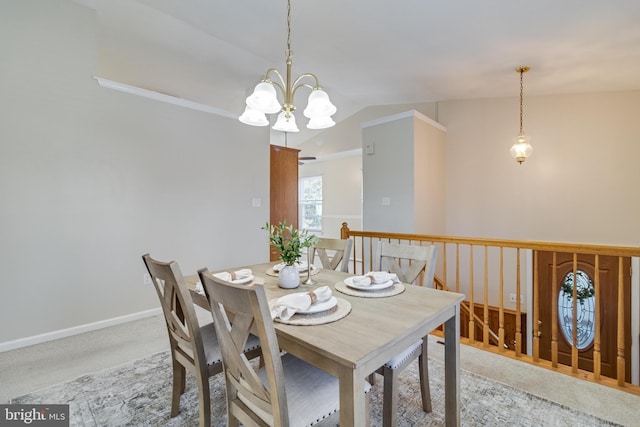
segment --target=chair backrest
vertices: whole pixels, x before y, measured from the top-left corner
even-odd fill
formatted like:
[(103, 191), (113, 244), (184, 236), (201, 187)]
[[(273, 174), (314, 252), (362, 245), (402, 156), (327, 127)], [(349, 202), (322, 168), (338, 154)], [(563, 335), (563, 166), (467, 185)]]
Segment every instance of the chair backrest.
[(404, 283), (414, 283), (422, 271), (426, 272), (420, 284), (424, 286), (432, 286), (434, 276), (437, 253), (437, 247), (433, 245), (424, 246), (395, 244), (379, 241), (375, 266), (377, 270), (386, 271), (397, 274), (400, 281)]
[(184, 366), (192, 371), (202, 369), (206, 370), (207, 364), (202, 336), (193, 302), (181, 271), (176, 262), (162, 262), (152, 259), (148, 253), (142, 256), (160, 301), (167, 327), (172, 355), (176, 359)]
[[(224, 369), (228, 412), (246, 426), (288, 426), (289, 418), (285, 391), (283, 370), (277, 338), (264, 290), (263, 285), (237, 285), (219, 280), (203, 268), (198, 272), (210, 305), (222, 354)], [(250, 332), (258, 336), (261, 344), (266, 384), (256, 371), (258, 367), (250, 363), (243, 353), (243, 349)]]
[(310, 248), (311, 252), (311, 263), (313, 264), (316, 254), (317, 254), (321, 261), (322, 267), (325, 269), (335, 270), (342, 261), (340, 271), (344, 272), (348, 272), (349, 264), (353, 243), (352, 239), (341, 239), (319, 238), (316, 244)]

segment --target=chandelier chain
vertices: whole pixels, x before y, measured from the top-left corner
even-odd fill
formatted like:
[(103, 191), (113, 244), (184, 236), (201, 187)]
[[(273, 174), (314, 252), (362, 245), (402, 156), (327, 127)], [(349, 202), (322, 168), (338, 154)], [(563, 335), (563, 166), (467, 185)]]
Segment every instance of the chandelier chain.
[(524, 135), (523, 128), (523, 78), (524, 68), (521, 68), (520, 71), (520, 135)]
[(292, 54), (291, 49), (291, 4), (290, 0), (288, 0), (287, 17), (287, 45), (286, 58), (290, 58)]

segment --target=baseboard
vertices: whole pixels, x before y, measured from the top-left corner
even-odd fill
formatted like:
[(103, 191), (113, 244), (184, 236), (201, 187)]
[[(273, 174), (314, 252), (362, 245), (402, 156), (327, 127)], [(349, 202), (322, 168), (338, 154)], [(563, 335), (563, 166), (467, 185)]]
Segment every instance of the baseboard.
[(0, 352), (3, 352), (42, 343), (79, 334), (117, 325), (128, 322), (163, 314), (160, 308), (157, 308), (148, 310), (114, 318), (77, 326), (70, 328), (54, 331), (38, 335), (0, 343)]

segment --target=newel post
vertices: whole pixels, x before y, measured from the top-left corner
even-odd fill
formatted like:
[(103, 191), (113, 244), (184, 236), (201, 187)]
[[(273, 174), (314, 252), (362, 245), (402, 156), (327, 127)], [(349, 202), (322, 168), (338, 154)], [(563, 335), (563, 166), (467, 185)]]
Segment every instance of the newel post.
[(340, 231), (340, 238), (344, 240), (349, 238), (349, 228), (347, 222), (343, 222)]

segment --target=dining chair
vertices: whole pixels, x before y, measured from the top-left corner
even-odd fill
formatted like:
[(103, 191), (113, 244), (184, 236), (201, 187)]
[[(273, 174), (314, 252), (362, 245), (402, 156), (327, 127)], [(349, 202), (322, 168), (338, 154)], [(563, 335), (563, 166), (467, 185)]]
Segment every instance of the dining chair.
[[(428, 413), (432, 411), (429, 383), (427, 349), (428, 337), (427, 335), (395, 356), (375, 372), (384, 376), (383, 401), (383, 427), (394, 427), (398, 424), (396, 414), (398, 395), (398, 376), (408, 365), (418, 358), (421, 394), (423, 410)], [(377, 271), (388, 271), (396, 274), (401, 282), (407, 284), (413, 284), (424, 271), (424, 276), (422, 282), (422, 286), (432, 286), (438, 248), (434, 245), (423, 246), (395, 244), (380, 241), (378, 246), (377, 255), (375, 259), (375, 267)]]
[[(176, 417), (180, 410), (180, 397), (185, 392), (186, 374), (187, 370), (196, 377), (199, 393), (199, 426), (211, 426), (209, 377), (222, 372), (221, 352), (212, 322), (201, 325), (196, 313), (194, 304), (178, 264), (174, 262), (160, 262), (146, 254), (142, 256), (159, 298), (166, 323), (169, 338), (173, 371), (173, 381), (172, 402), (170, 416)], [(262, 355), (257, 338), (253, 337), (242, 347), (248, 359)]]
[(352, 239), (343, 239), (319, 238), (316, 244), (310, 248), (311, 252), (310, 262), (313, 264), (317, 254), (324, 269), (336, 270), (340, 264), (340, 272), (348, 272), (349, 264), (353, 243)]
[[(220, 341), (226, 386), (227, 412), (227, 427), (237, 427), (240, 423), (245, 426), (273, 426), (291, 427), (311, 426), (339, 410), (339, 382), (337, 378), (288, 353), (281, 354), (263, 285), (238, 285), (221, 281), (203, 269), (199, 273), (213, 316), (217, 334)], [(241, 350), (251, 330), (259, 337), (263, 353), (262, 366), (249, 362), (242, 354)], [(363, 392), (368, 391), (369, 384), (365, 382)], [(233, 325), (228, 321), (233, 315)], [(367, 415), (369, 407), (367, 398)]]

